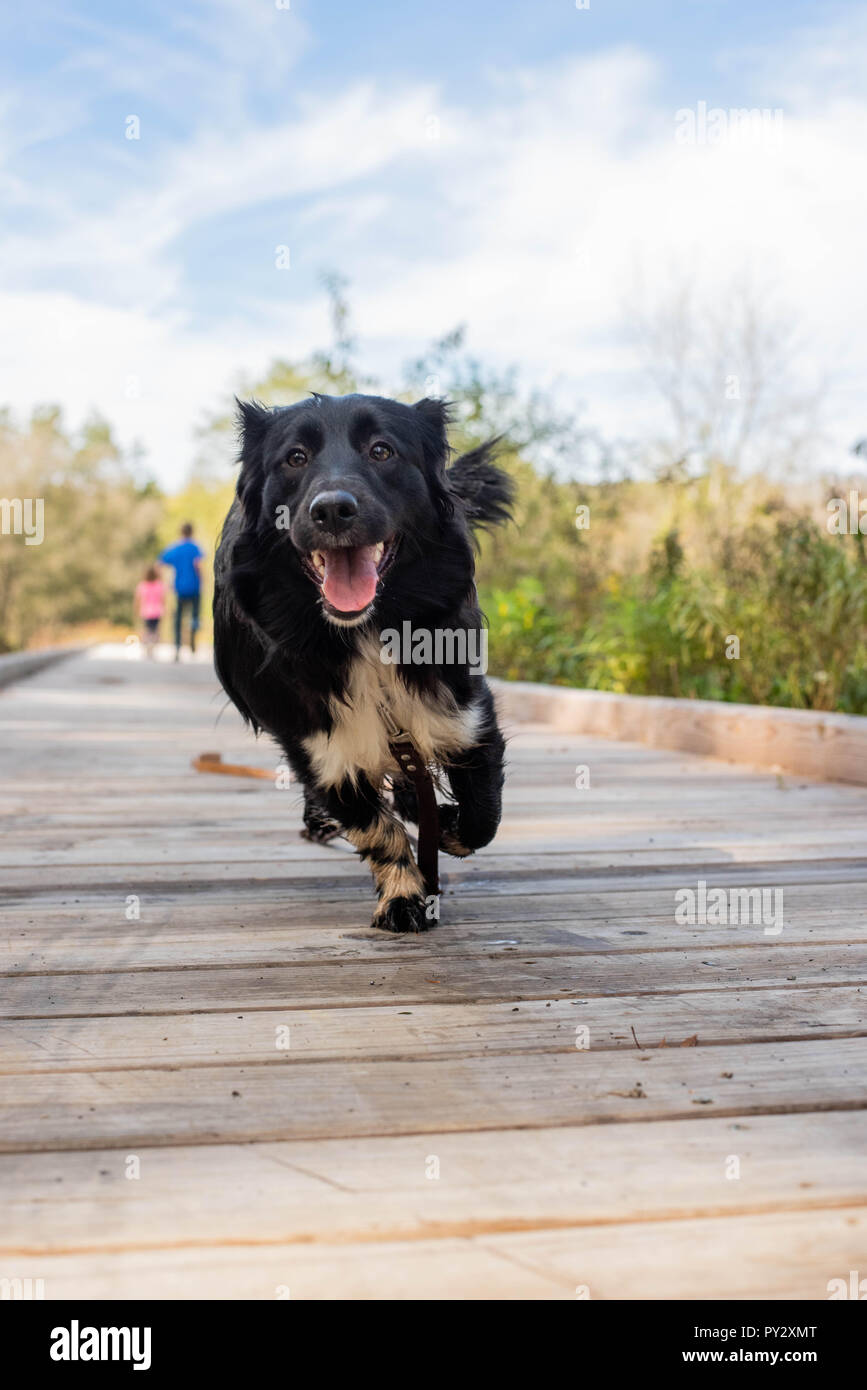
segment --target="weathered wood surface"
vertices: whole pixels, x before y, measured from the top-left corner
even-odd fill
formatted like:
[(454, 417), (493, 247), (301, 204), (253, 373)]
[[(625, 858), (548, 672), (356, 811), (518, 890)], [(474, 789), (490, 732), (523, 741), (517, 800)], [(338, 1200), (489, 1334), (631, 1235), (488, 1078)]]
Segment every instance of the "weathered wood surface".
[[(348, 851), (301, 842), (298, 789), (194, 773), (190, 761), (203, 751), (276, 770), (277, 750), (252, 740), (218, 694), (208, 665), (149, 665), (100, 650), (52, 668), (0, 694), (2, 929), (0, 933), (0, 1278), (44, 1278), (47, 1297), (300, 1298), (624, 1298), (826, 1298), (829, 1280), (867, 1271), (867, 1048), (865, 791), (521, 724), (513, 709), (505, 824), (496, 844), (464, 864), (449, 861), (439, 929), (414, 939), (371, 932), (369, 875)], [(708, 888), (782, 890), (781, 913), (748, 923), (678, 921), (678, 892)], [(579, 765), (590, 767), (590, 788), (574, 786)]]
[(503, 716), (531, 717), (548, 725), (552, 730), (639, 742), (653, 747), (679, 750), (799, 775), (867, 785), (867, 720), (847, 714), (700, 700), (628, 695), (592, 690), (574, 690), (535, 684), (494, 682)]

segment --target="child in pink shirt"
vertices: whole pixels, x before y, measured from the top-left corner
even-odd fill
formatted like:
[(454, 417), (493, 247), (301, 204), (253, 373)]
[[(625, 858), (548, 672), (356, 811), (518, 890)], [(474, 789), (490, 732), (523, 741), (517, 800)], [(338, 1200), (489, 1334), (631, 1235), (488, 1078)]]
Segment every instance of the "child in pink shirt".
[(142, 638), (146, 655), (149, 659), (153, 658), (155, 646), (158, 640), (160, 622), (164, 612), (166, 595), (165, 586), (159, 578), (156, 566), (150, 566), (146, 571), (144, 579), (137, 584), (135, 592), (135, 605), (143, 627)]

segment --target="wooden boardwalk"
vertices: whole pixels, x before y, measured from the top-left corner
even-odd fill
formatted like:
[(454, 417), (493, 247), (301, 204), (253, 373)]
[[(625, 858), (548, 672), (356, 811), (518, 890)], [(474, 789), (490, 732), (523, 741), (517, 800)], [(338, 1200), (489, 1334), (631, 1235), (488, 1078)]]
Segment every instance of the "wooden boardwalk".
[[(231, 761), (277, 766), (270, 744), (253, 742), (218, 693), (208, 665), (147, 664), (100, 651), (59, 665), (0, 694), (3, 921), (0, 1044), (0, 1278), (44, 1279), (46, 1298), (827, 1298), (829, 1280), (867, 1277), (867, 1024), (865, 789), (783, 778), (689, 756), (513, 726), (505, 823), (496, 844), (464, 864), (451, 860), (438, 931), (408, 940), (370, 932), (370, 877), (349, 851), (301, 842), (298, 789), (194, 773), (190, 759), (212, 748)], [(783, 890), (784, 925), (678, 923), (676, 893), (699, 885)], [(590, 788), (575, 788), (579, 765), (589, 767)]]

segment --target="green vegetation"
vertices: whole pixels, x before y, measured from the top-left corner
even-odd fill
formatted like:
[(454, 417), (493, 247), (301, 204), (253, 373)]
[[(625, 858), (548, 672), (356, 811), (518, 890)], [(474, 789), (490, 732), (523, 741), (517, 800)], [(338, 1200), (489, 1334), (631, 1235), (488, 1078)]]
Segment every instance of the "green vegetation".
[[(737, 479), (720, 469), (716, 478), (705, 476), (687, 482), (621, 483), (595, 488), (557, 484), (549, 525), (537, 514), (531, 527), (522, 526), (522, 548), (534, 542), (545, 558), (533, 576), (510, 558), (507, 536), (485, 544), (479, 576), (489, 618), (491, 671), (505, 676), (628, 693), (678, 696), (867, 713), (867, 563), (863, 536), (830, 535), (822, 523), (824, 509), (789, 503), (774, 488)], [(590, 510), (590, 525), (565, 543), (560, 533), (578, 498)], [(704, 502), (714, 483), (721, 501), (709, 517)]]
[[(519, 484), (515, 524), (482, 539), (478, 568), (479, 589), (490, 623), (489, 670), (504, 677), (619, 691), (867, 713), (867, 558), (864, 535), (831, 534), (826, 525), (826, 499), (846, 494), (848, 482), (782, 487), (751, 471), (743, 474), (719, 447), (688, 467), (674, 446), (663, 459), (655, 441), (636, 481), (592, 438), (540, 396), (521, 396), (513, 377), (493, 375), (465, 354), (460, 330), (407, 369), (402, 398), (441, 394), (454, 402), (453, 442), (458, 451), (503, 432), (502, 462)], [(198, 460), (183, 491), (166, 497), (121, 456), (105, 423), (95, 420), (77, 440), (69, 437), (56, 410), (39, 411), (24, 429), (0, 418), (0, 461), (6, 497), (44, 497), (46, 523), (44, 544), (27, 548), (21, 536), (0, 535), (0, 650), (67, 636), (80, 625), (103, 620), (130, 631), (132, 590), (145, 565), (192, 519), (201, 544), (212, 548), (233, 491), (234, 422), (229, 405), (204, 428)], [(331, 282), (335, 348), (304, 363), (276, 362), (264, 381), (241, 383), (239, 394), (283, 404), (314, 390), (384, 389), (356, 373), (340, 282)]]
[(166, 502), (153, 483), (138, 478), (133, 464), (123, 458), (106, 423), (94, 418), (76, 438), (68, 435), (58, 409), (46, 408), (35, 412), (25, 428), (16, 428), (7, 413), (0, 416), (0, 474), (4, 499), (41, 499), (44, 507), (44, 537), (40, 544), (27, 544), (24, 534), (0, 533), (0, 651), (57, 640), (72, 630), (96, 620), (130, 628), (134, 584), (156, 552), (157, 532)]

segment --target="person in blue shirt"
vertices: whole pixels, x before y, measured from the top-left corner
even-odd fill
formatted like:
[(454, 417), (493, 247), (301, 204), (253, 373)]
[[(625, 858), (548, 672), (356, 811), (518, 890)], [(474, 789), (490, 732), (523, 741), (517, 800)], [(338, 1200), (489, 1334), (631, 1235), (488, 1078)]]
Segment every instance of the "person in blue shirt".
[(185, 609), (190, 608), (190, 649), (194, 654), (196, 635), (200, 627), (201, 565), (204, 553), (193, 539), (193, 525), (186, 522), (181, 528), (181, 539), (162, 553), (159, 558), (161, 564), (166, 564), (174, 567), (176, 600), (175, 621), (175, 660), (179, 662), (182, 643), (182, 628)]

